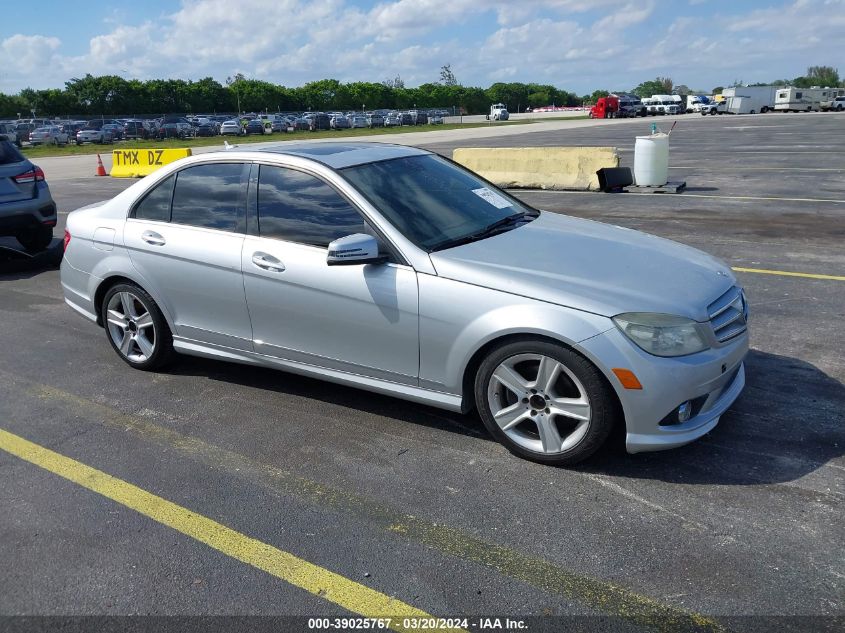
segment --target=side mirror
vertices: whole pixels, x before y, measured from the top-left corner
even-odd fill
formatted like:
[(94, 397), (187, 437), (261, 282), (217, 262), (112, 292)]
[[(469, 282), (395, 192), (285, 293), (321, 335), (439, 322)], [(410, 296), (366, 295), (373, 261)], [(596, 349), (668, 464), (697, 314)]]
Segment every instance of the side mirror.
[(378, 242), (374, 236), (360, 233), (340, 238), (331, 242), (328, 247), (327, 262), (328, 266), (339, 265), (360, 265), (372, 263), (384, 263), (388, 258), (379, 254)]

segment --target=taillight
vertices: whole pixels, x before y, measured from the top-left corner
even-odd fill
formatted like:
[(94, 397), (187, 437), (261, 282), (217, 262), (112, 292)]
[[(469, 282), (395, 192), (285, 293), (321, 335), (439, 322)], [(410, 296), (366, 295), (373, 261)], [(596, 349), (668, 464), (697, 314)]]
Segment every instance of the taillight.
[(17, 176), (13, 176), (12, 179), (19, 184), (26, 184), (38, 181), (44, 181), (45, 179), (44, 173), (40, 167), (35, 167), (34, 169), (23, 173)]
[(71, 236), (68, 230), (66, 228), (64, 232), (63, 245), (63, 251), (66, 251), (68, 247), (71, 240)]

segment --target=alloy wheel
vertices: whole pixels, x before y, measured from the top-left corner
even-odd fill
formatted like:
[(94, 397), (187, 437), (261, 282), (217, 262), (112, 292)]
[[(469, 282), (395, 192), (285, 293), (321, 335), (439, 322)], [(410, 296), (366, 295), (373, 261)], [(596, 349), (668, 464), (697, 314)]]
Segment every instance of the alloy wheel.
[(153, 318), (148, 308), (140, 298), (131, 292), (125, 291), (115, 293), (110, 299), (107, 306), (107, 325), (110, 336), (119, 353), (132, 363), (143, 363), (150, 359), (155, 351), (157, 340), (157, 334)]
[(541, 354), (531, 353), (512, 356), (499, 364), (490, 377), (487, 388), (487, 399), (493, 418), (500, 428), (514, 443), (532, 452), (549, 455), (568, 451), (584, 439), (589, 429), (592, 416), (592, 406), (584, 386), (571, 370), (558, 360)]

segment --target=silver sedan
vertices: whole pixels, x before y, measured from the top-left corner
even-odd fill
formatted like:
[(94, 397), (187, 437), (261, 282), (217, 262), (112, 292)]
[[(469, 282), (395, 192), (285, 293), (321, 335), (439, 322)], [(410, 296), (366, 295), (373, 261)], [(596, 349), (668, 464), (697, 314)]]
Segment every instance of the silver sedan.
[(155, 370), (171, 360), (174, 352), (283, 369), (463, 413), (476, 410), (490, 433), (515, 454), (547, 464), (571, 464), (591, 456), (617, 425), (624, 428), (630, 453), (684, 445), (710, 431), (744, 388), (748, 309), (745, 296), (728, 267), (703, 252), (639, 232), (534, 209), (468, 171), (432, 153), (411, 147), (360, 143), (300, 144), (202, 154), (169, 164), (108, 201), (77, 210), (68, 217), (61, 277), (66, 303), (105, 329), (107, 339), (120, 358), (136, 369)]

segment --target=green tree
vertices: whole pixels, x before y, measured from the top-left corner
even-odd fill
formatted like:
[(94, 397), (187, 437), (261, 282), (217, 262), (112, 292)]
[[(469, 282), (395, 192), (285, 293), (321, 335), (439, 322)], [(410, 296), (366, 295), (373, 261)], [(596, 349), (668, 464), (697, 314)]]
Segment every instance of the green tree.
[(720, 94), (723, 92), (724, 88), (723, 86), (716, 86), (718, 87), (714, 87), (712, 91), (712, 94), (717, 95), (715, 94)]
[(643, 82), (633, 89), (633, 93), (641, 97), (650, 97), (655, 94), (672, 94), (673, 82), (669, 77), (658, 77), (653, 80)]
[(596, 103), (599, 98), (606, 97), (610, 94), (608, 90), (596, 90), (590, 95), (589, 99), (590, 103)]
[(835, 87), (840, 85), (840, 77), (837, 69), (829, 66), (811, 66), (807, 68), (806, 77), (812, 85), (818, 85), (824, 87)]
[(455, 86), (459, 84), (451, 68), (451, 64), (447, 64), (442, 66), (440, 70), (440, 83), (446, 86)]

